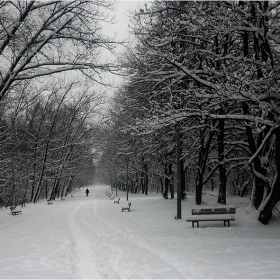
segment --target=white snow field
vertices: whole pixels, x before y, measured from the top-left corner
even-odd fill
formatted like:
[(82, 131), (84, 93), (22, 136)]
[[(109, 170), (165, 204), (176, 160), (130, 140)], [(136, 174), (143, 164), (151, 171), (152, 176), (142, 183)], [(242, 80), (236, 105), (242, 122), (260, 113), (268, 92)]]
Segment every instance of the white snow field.
[[(248, 204), (248, 198), (228, 197), (228, 204), (237, 206), (236, 222), (231, 222), (231, 227), (224, 227), (222, 222), (201, 222), (199, 228), (192, 228), (191, 223), (186, 223), (186, 217), (190, 214), (191, 208), (195, 206), (194, 197), (188, 197), (187, 201), (182, 203), (182, 219), (174, 219), (176, 212), (176, 199), (170, 200), (163, 199), (160, 194), (151, 193), (147, 196), (140, 194), (129, 194), (129, 199), (132, 203), (131, 212), (122, 212), (121, 207), (127, 206), (126, 193), (118, 192), (121, 204), (115, 204), (105, 195), (105, 191), (110, 191), (109, 186), (89, 186), (89, 197), (86, 197), (85, 188), (75, 193), (75, 197), (67, 196), (65, 201), (57, 200), (49, 206), (45, 200), (34, 205), (30, 204), (22, 208), (22, 215), (13, 216), (9, 209), (0, 209), (0, 279), (59, 279), (63, 278), (114, 279), (191, 279), (204, 278), (241, 279), (276, 279), (280, 277), (280, 218), (273, 218), (266, 227), (256, 220), (257, 212), (246, 216), (246, 208)], [(208, 195), (203, 197), (203, 201), (209, 205), (215, 205), (217, 197)]]

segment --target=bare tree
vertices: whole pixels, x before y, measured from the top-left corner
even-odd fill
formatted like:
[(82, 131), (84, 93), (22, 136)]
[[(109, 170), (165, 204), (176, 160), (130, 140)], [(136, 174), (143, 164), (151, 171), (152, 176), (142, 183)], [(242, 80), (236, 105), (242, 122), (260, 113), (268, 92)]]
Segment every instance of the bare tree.
[(0, 8), (0, 60), (1, 64), (0, 71), (0, 102), (11, 91), (14, 86), (23, 81), (66, 71), (79, 70), (89, 77), (97, 80), (97, 75), (103, 70), (113, 71), (113, 65), (99, 63), (100, 54), (100, 50), (105, 49), (113, 50), (115, 43), (101, 34), (101, 21), (111, 21), (106, 14), (106, 9), (112, 8), (113, 3), (109, 0), (100, 1), (96, 0), (90, 1), (83, 1), (11, 1), (3, 2)]

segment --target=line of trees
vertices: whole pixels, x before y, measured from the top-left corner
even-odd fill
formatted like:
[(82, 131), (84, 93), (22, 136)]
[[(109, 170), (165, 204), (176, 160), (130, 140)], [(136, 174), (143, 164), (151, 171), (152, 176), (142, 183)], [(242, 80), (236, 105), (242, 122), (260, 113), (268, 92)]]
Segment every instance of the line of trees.
[[(98, 108), (104, 101), (103, 97), (76, 83), (64, 84), (60, 80), (59, 85), (48, 85), (48, 89), (30, 100), (30, 91), (27, 101), (16, 101), (17, 107), (13, 107), (6, 111), (1, 120), (2, 137), (0, 146), (1, 152), (1, 167), (2, 179), (0, 183), (1, 191), (1, 204), (7, 206), (13, 204), (23, 204), (27, 202), (37, 202), (39, 198), (53, 199), (65, 196), (69, 192), (85, 183), (91, 183), (94, 173), (94, 154), (92, 150), (95, 144), (94, 139), (95, 126), (89, 121), (89, 117), (99, 113)], [(73, 94), (73, 90), (76, 86), (80, 87)], [(79, 180), (85, 176), (85, 180)]]
[(180, 135), (182, 198), (184, 198), (187, 190), (195, 191), (197, 204), (202, 204), (202, 191), (204, 187), (218, 189), (218, 203), (226, 204), (227, 192), (242, 196), (248, 194), (251, 198), (252, 208), (259, 211), (259, 221), (266, 225), (272, 215), (272, 210), (280, 199), (280, 160), (279, 139), (280, 135), (279, 118), (279, 46), (280, 40), (279, 27), (280, 3), (271, 1), (153, 1), (133, 16), (133, 32), (136, 38), (136, 45), (125, 53), (122, 60), (129, 81), (116, 94), (111, 107), (110, 117), (105, 128), (106, 134), (111, 136), (104, 142), (104, 148), (100, 167), (113, 184), (136, 191), (147, 192), (148, 188), (159, 188), (167, 199), (169, 192), (174, 198), (174, 174), (179, 171), (176, 166), (176, 125), (180, 125)]
[(97, 126), (100, 120), (100, 111), (105, 101), (96, 85), (107, 85), (103, 78), (103, 71), (115, 72), (115, 65), (102, 62), (102, 50), (112, 51), (118, 43), (102, 34), (102, 22), (112, 22), (112, 18), (108, 15), (108, 11), (114, 9), (114, 4), (112, 0), (94, 1), (80, 1), (1, 1), (0, 6), (0, 164), (0, 206), (16, 205), (31, 202), (35, 203), (42, 198), (53, 199), (92, 181), (95, 168), (94, 161), (96, 157), (95, 151)]

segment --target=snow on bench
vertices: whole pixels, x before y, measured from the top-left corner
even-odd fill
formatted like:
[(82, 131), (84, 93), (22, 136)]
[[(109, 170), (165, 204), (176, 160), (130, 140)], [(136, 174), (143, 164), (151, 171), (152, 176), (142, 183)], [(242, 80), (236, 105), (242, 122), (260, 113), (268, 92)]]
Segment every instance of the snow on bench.
[(131, 202), (129, 202), (128, 205), (128, 207), (122, 207), (122, 213), (124, 210), (128, 210), (126, 211), (130, 212)]
[(192, 226), (194, 229), (194, 224), (196, 223), (198, 228), (199, 226), (199, 222), (202, 221), (223, 221), (224, 223), (225, 228), (227, 223), (228, 227), (230, 227), (230, 221), (235, 221), (235, 217), (234, 215), (236, 212), (236, 207), (232, 205), (228, 206), (214, 206), (210, 208), (202, 207), (204, 206), (197, 208), (193, 208), (192, 211), (191, 216), (187, 218), (186, 222), (192, 222)]
[(17, 215), (22, 214), (22, 211), (18, 210), (14, 210), (17, 208), (15, 206), (11, 206), (10, 208), (12, 215)]
[(119, 204), (120, 200), (120, 198), (117, 199), (119, 200), (115, 200), (114, 203), (114, 204), (117, 203)]

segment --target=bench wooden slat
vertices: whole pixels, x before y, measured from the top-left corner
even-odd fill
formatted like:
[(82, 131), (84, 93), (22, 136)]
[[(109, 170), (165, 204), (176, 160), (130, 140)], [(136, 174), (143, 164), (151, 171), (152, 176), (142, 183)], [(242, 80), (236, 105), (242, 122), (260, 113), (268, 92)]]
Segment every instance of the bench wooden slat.
[(207, 208), (202, 206), (202, 207), (193, 208), (191, 212), (191, 216), (187, 218), (186, 222), (192, 222), (192, 228), (196, 222), (198, 228), (199, 226), (199, 222), (202, 221), (222, 221), (224, 222), (224, 226), (226, 226), (226, 222), (229, 228), (230, 224), (230, 221), (235, 221), (235, 217), (236, 216), (232, 215), (236, 213), (236, 207), (234, 206), (217, 206), (209, 207)]
[(206, 216), (200, 215), (195, 215), (187, 217), (187, 220), (185, 221), (216, 221), (231, 220), (235, 220), (235, 216), (231, 214), (216, 214)]
[(10, 206), (10, 208), (12, 215), (17, 215), (22, 214), (22, 211), (20, 210), (15, 210), (16, 208), (16, 206)]
[(194, 229), (195, 222), (198, 228), (199, 226), (199, 222), (202, 221), (223, 221), (224, 223), (224, 227), (226, 227), (226, 223), (229, 228), (230, 226), (230, 221), (235, 221), (235, 217), (232, 215), (208, 215), (207, 217), (203, 216), (196, 215), (196, 217), (190, 217), (185, 221), (190, 222), (192, 222), (192, 226)]
[(218, 214), (235, 214), (236, 212), (236, 208), (230, 207), (232, 208), (223, 207), (225, 208), (196, 208), (192, 209), (192, 215), (197, 215)]
[(22, 214), (22, 211), (18, 210), (18, 211), (13, 210), (15, 211), (12, 211), (12, 215), (17, 215)]

